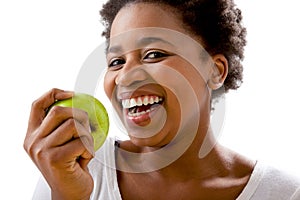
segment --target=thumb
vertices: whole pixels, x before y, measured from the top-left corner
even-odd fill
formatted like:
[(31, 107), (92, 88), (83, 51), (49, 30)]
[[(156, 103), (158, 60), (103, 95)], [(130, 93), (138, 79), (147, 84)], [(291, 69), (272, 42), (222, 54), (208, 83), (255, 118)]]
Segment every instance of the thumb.
[(88, 164), (94, 156), (87, 150), (77, 159), (79, 160), (77, 160), (79, 165), (80, 165), (83, 170), (88, 171)]

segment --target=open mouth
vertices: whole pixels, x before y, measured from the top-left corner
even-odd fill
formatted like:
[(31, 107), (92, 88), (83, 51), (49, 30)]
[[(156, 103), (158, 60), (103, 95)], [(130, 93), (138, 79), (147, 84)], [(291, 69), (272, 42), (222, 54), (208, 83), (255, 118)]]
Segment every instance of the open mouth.
[(155, 110), (155, 108), (163, 103), (163, 98), (158, 96), (152, 95), (148, 96), (147, 94), (146, 96), (142, 96), (134, 98), (126, 99), (122, 100), (122, 104), (123, 108), (128, 110), (128, 112), (127, 112), (129, 117), (138, 117), (146, 114), (148, 115), (151, 111)]

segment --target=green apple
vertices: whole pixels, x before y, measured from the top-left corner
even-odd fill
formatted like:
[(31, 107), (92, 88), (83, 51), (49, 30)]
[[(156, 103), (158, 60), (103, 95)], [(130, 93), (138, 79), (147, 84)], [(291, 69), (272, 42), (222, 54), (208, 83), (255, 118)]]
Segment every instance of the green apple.
[(109, 121), (108, 114), (105, 108), (101, 102), (97, 99), (90, 95), (82, 93), (76, 93), (72, 98), (56, 101), (52, 106), (72, 107), (73, 108), (81, 109), (88, 113), (89, 120), (91, 132), (91, 134), (94, 140), (94, 150), (97, 151), (102, 145), (104, 143), (108, 133), (109, 127)]

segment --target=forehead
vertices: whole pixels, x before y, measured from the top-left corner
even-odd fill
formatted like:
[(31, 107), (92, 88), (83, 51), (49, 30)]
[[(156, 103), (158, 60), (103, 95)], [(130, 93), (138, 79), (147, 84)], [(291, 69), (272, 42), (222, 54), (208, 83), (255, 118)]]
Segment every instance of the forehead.
[(142, 28), (130, 29), (129, 31), (121, 32), (121, 33), (110, 38), (107, 42), (107, 54), (111, 54), (122, 55), (139, 49), (150, 48), (158, 48), (178, 54), (192, 54), (196, 52), (206, 52), (202, 45), (197, 41), (188, 35), (181, 32), (166, 28), (152, 27), (144, 27)]
[[(156, 36), (152, 34), (147, 34), (147, 32), (152, 32), (152, 31), (146, 28), (142, 28), (144, 29), (135, 29), (135, 30), (124, 33), (112, 38), (110, 38), (109, 43), (107, 50), (107, 53), (120, 53), (129, 52), (138, 49), (140, 49), (153, 44), (160, 44), (166, 46), (170, 46), (175, 47), (175, 46), (170, 37), (167, 37), (162, 34)], [(160, 30), (160, 32), (164, 32), (166, 30)], [(137, 33), (142, 32), (142, 35)]]
[(133, 29), (149, 27), (157, 27), (170, 29), (184, 33), (186, 33), (182, 21), (177, 14), (176, 16), (172, 11), (171, 8), (164, 5), (149, 3), (136, 3), (134, 4), (130, 4), (122, 8), (117, 15), (113, 21), (110, 36), (113, 37), (122, 33), (129, 31)]

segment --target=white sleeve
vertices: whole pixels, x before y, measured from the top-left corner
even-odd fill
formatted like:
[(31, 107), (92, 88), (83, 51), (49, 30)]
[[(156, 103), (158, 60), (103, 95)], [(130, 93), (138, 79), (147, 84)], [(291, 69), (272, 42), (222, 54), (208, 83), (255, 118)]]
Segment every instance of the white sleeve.
[(296, 200), (300, 200), (300, 178), (293, 176), (285, 171), (280, 170), (258, 162), (254, 169), (249, 181), (243, 191), (237, 199), (238, 200)]
[(32, 200), (51, 200), (51, 190), (48, 184), (45, 179), (41, 176), (38, 181), (37, 184), (37, 185), (33, 194)]
[(267, 166), (269, 167), (266, 167), (262, 178), (256, 190), (251, 199), (252, 200), (258, 200), (262, 199), (267, 200), (271, 200), (275, 199), (282, 200), (299, 200), (299, 195), (300, 180), (299, 178), (288, 173), (288, 172), (271, 167)]

